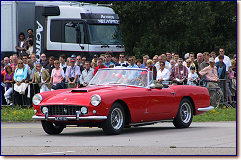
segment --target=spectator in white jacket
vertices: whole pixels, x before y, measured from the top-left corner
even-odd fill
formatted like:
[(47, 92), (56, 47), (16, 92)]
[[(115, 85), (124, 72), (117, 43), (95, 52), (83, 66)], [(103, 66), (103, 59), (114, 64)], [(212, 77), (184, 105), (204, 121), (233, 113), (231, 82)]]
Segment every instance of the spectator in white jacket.
[(165, 68), (165, 62), (160, 62), (160, 68), (157, 72), (157, 76), (156, 80), (158, 80), (158, 81), (163, 83), (161, 84), (168, 84), (168, 82), (167, 82), (170, 78), (170, 71), (169, 70)]
[(219, 56), (215, 58), (215, 62), (216, 64), (219, 60), (219, 57), (220, 55), (225, 57), (224, 58), (223, 62), (225, 63), (226, 67), (226, 72), (230, 71), (229, 70), (229, 67), (233, 66), (231, 65), (231, 61), (229, 57), (225, 55), (223, 54), (225, 54), (225, 50), (222, 48), (220, 48), (219, 51)]

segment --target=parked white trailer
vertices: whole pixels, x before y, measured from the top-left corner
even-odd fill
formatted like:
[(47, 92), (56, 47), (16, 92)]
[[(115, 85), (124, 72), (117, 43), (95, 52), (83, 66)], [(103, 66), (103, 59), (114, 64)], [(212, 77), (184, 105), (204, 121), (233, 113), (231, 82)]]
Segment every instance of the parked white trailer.
[(34, 28), (35, 4), (34, 2), (27, 2), (21, 1), (23, 2), (11, 1), (1, 1), (1, 52), (2, 58), (5, 54), (9, 53), (7, 54), (9, 55), (15, 52), (16, 52), (15, 47), (17, 45), (18, 39), (18, 35), (21, 31), (22, 32), (26, 35), (27, 35), (27, 29), (31, 28), (33, 29)]

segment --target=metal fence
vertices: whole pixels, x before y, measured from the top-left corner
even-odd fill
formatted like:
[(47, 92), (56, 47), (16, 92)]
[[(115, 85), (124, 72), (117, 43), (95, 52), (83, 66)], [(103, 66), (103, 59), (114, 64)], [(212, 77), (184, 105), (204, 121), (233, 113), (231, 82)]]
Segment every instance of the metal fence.
[[(231, 100), (232, 106), (235, 107), (236, 105), (236, 81), (228, 81), (225, 79), (220, 79), (218, 85), (220, 88), (208, 88), (210, 95), (211, 99), (211, 103), (212, 102), (218, 101), (216, 93), (217, 93), (217, 90), (221, 88), (224, 96), (220, 97), (220, 99), (217, 105), (222, 104), (228, 107), (230, 107), (228, 102), (230, 99), (230, 95), (232, 99)], [(40, 88), (37, 87), (40, 86), (36, 83), (32, 83), (32, 85), (30, 85), (32, 94), (30, 97), (31, 98), (27, 97), (27, 94), (29, 90), (25, 92), (25, 94), (21, 96), (23, 104), (16, 104), (15, 99), (14, 87), (13, 89), (12, 98), (14, 106), (15, 105), (20, 105), (24, 107), (33, 105), (32, 104), (32, 100), (31, 99), (33, 95), (40, 92)], [(207, 87), (207, 82), (203, 81), (198, 81), (200, 82), (196, 85), (198, 86)], [(64, 88), (74, 88), (72, 87), (68, 87), (71, 86), (67, 83), (64, 83)], [(165, 81), (165, 85), (166, 84), (172, 85), (172, 81)], [(2, 104), (4, 96), (2, 95), (1, 104), (4, 105), (9, 106), (6, 104)], [(74, 87), (77, 88), (81, 87), (76, 83)], [(4, 93), (4, 88), (2, 85), (2, 90), (1, 94), (5, 94)], [(13, 85), (12, 85), (13, 87), (15, 86)], [(26, 91), (28, 89), (27, 87)], [(231, 91), (231, 96), (230, 94)], [(216, 103), (215, 104), (216, 106)]]

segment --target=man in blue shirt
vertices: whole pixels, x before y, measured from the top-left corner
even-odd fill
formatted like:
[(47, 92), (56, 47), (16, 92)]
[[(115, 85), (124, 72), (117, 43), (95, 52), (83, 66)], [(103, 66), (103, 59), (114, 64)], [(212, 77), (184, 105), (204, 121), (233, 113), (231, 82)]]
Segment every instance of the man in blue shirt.
[(140, 69), (141, 68), (145, 69), (146, 67), (146, 63), (149, 58), (149, 57), (150, 56), (147, 55), (143, 56), (143, 64), (140, 65)]
[(109, 68), (110, 65), (114, 65), (113, 61), (112, 63), (111, 61), (112, 57), (110, 52), (106, 52), (105, 55), (104, 60), (105, 58), (105, 62), (102, 64)]
[(139, 68), (135, 63), (134, 58), (135, 57), (131, 56), (128, 58), (129, 66), (126, 67), (128, 68)]

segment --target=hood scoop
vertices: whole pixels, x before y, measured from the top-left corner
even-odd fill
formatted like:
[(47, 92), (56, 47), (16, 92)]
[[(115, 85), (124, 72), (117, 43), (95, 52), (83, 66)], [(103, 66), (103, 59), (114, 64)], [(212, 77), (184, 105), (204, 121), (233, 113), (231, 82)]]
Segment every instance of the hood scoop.
[(72, 92), (78, 92), (76, 93), (83, 92), (88, 92), (88, 90), (80, 90), (76, 89), (71, 91)]

